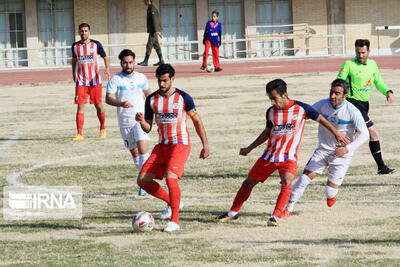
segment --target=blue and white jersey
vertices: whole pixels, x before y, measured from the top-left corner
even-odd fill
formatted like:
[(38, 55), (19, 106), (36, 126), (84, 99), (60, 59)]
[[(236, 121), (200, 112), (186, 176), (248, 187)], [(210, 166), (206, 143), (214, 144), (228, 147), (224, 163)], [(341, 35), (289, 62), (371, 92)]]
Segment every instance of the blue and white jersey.
[(116, 99), (123, 102), (128, 101), (134, 106), (130, 108), (117, 107), (117, 115), (120, 128), (128, 127), (132, 127), (136, 123), (135, 117), (137, 112), (144, 112), (144, 96), (143, 91), (149, 89), (148, 81), (145, 75), (141, 73), (134, 71), (131, 77), (126, 76), (122, 71), (113, 76), (108, 83), (106, 93), (110, 93), (114, 94)]
[[(346, 100), (342, 105), (336, 108), (332, 106), (329, 99), (324, 99), (315, 103), (312, 107), (318, 111), (323, 117), (333, 124), (335, 128), (350, 138), (351, 142), (347, 147), (349, 151), (349, 155), (353, 154), (355, 150), (369, 138), (369, 133), (360, 111), (352, 104)], [(321, 125), (319, 125), (318, 133), (319, 141), (319, 146), (324, 149), (334, 151), (337, 147), (339, 145), (334, 136), (328, 129)], [(355, 131), (359, 132), (355, 139)]]

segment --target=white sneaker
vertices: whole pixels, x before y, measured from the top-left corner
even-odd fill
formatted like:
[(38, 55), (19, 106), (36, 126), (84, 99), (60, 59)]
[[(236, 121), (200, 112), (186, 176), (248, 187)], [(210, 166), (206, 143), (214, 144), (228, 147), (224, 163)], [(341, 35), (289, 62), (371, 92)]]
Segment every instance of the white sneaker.
[(164, 232), (169, 232), (178, 231), (180, 230), (180, 226), (174, 222), (172, 221), (170, 221), (164, 229)]
[[(165, 211), (164, 210), (160, 216), (160, 219), (164, 220), (169, 219), (170, 219), (172, 215), (172, 211), (170, 206), (168, 204), (167, 207)], [(180, 204), (179, 209), (180, 211), (183, 207), (183, 202), (181, 201)]]

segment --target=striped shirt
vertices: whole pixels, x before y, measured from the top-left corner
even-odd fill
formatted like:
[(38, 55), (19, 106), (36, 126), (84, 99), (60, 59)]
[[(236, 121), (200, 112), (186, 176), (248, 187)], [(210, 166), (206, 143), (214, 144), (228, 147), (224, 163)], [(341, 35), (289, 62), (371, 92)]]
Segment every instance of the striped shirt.
[(98, 55), (104, 58), (106, 54), (100, 42), (95, 40), (90, 40), (88, 44), (83, 44), (79, 41), (72, 44), (72, 56), (77, 59), (77, 63), (75, 69), (76, 85), (87, 86), (92, 86), (96, 85), (101, 84), (101, 79), (99, 69), (98, 59)]
[(267, 161), (274, 162), (283, 162), (289, 160), (297, 161), (297, 154), (304, 128), (306, 118), (310, 118), (314, 120), (318, 119), (319, 113), (309, 105), (295, 100), (290, 100), (288, 105), (287, 105), (282, 109), (278, 109), (274, 107), (270, 107), (267, 111), (266, 115), (267, 123), (267, 128), (271, 128), (270, 136), (269, 137), (267, 147), (261, 157), (262, 158)]
[(148, 96), (145, 103), (145, 120), (152, 120), (155, 115), (155, 120), (158, 126), (159, 140), (159, 144), (181, 144), (190, 145), (189, 133), (187, 127), (187, 113), (196, 110), (192, 97), (188, 94), (176, 88), (174, 93), (167, 97), (163, 97), (158, 90)]

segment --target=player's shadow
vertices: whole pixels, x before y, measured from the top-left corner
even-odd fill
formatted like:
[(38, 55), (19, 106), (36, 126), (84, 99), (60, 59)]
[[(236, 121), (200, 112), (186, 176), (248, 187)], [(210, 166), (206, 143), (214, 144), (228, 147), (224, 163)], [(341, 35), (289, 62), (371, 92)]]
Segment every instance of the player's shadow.
[(13, 223), (4, 224), (0, 224), (0, 229), (15, 228), (17, 227), (20, 228), (41, 229), (82, 229), (84, 228), (80, 225), (74, 225), (54, 223), (40, 222), (42, 223), (17, 223), (13, 224)]

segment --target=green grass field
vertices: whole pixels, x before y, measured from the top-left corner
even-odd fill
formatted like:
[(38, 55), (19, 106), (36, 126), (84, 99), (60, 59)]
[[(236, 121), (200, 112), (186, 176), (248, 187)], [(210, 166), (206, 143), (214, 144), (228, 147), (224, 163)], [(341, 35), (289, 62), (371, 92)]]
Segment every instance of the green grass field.
[[(107, 139), (99, 139), (98, 123), (94, 107), (88, 105), (85, 113), (84, 142), (73, 142), (76, 108), (73, 104), (74, 90), (71, 83), (0, 86), (0, 186), (10, 186), (6, 179), (11, 177), (26, 185), (81, 185), (85, 194), (83, 198), (83, 218), (78, 221), (11, 221), (0, 218), (0, 265), (66, 266), (89, 265), (145, 266), (400, 266), (400, 178), (398, 173), (382, 176), (376, 175), (376, 167), (366, 143), (356, 152), (352, 164), (339, 192), (338, 201), (332, 208), (327, 208), (323, 186), (327, 179), (324, 175), (317, 177), (307, 189), (301, 202), (297, 204), (293, 216), (279, 221), (279, 227), (269, 229), (265, 223), (273, 210), (280, 186), (277, 174), (272, 175), (264, 184), (259, 184), (241, 210), (241, 216), (237, 221), (221, 224), (215, 223), (213, 219), (230, 208), (233, 198), (252, 165), (262, 153), (264, 146), (259, 147), (246, 157), (239, 156), (239, 149), (251, 143), (265, 127), (265, 111), (271, 105), (265, 93), (265, 85), (270, 79), (283, 78), (288, 84), (289, 97), (311, 104), (328, 96), (330, 83), (337, 73), (260, 75), (199, 78), (180, 78), (178, 74), (174, 84), (192, 95), (205, 125), (212, 155), (206, 160), (199, 160), (201, 144), (190, 121), (192, 151), (180, 183), (184, 207), (180, 214), (181, 231), (169, 234), (162, 232), (166, 222), (157, 219), (166, 206), (163, 202), (148, 196), (137, 197), (136, 170), (120, 136), (114, 107), (106, 105)], [(370, 102), (370, 114), (380, 132), (383, 155), (387, 164), (400, 171), (400, 129), (399, 125), (400, 99), (390, 106), (375, 89)], [(308, 120), (299, 152), (299, 175), (317, 145), (317, 123)], [(144, 209), (156, 217), (156, 228), (150, 233), (134, 233), (131, 226), (132, 215)], [(397, 94), (399, 70), (382, 70), (382, 75), (387, 85)], [(149, 148), (153, 147), (158, 137), (154, 128)], [(151, 90), (156, 88), (156, 80), (150, 80)], [(75, 157), (89, 155), (82, 160)], [(103, 193), (106, 197), (95, 197)]]

